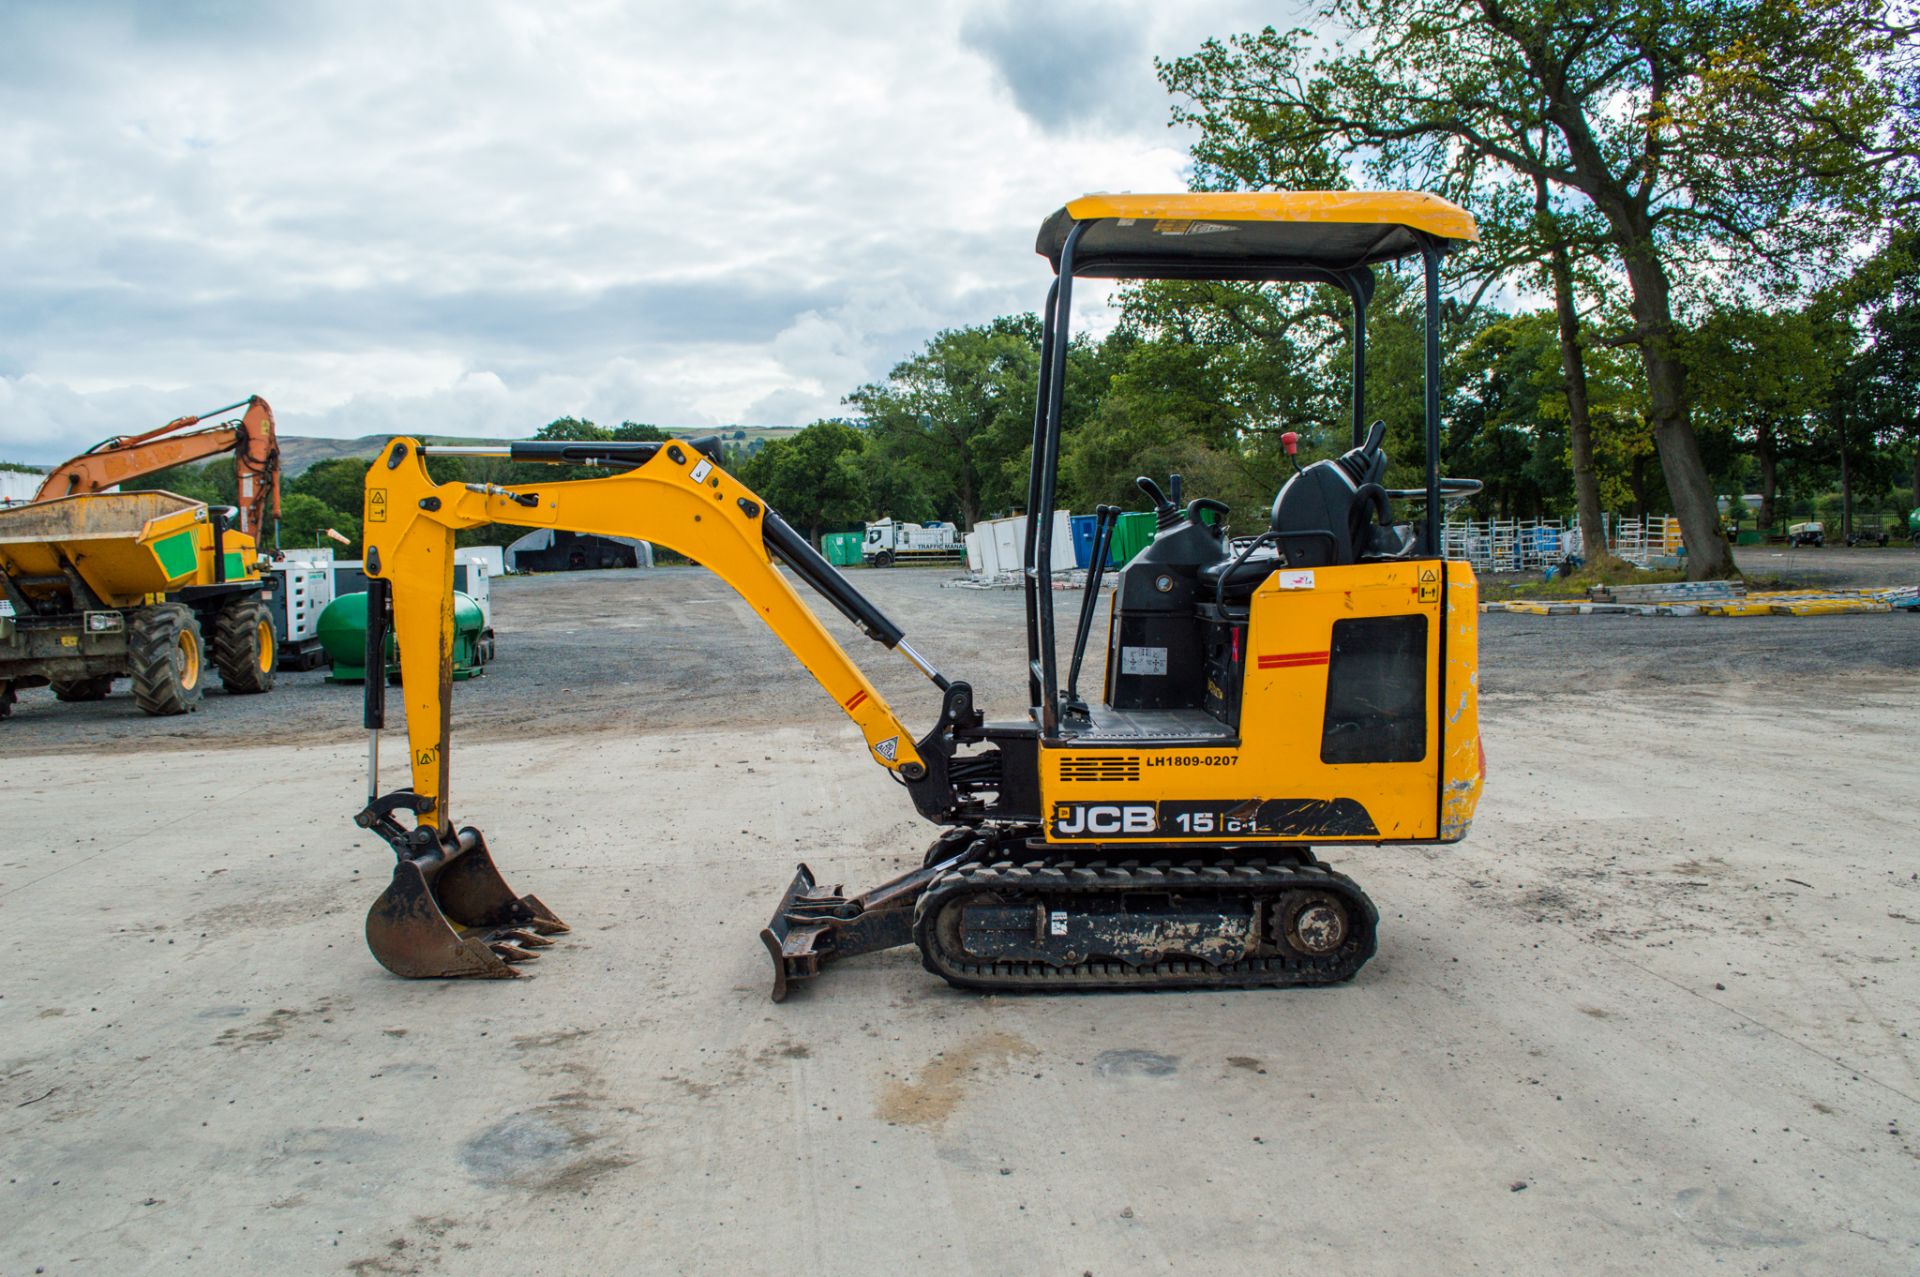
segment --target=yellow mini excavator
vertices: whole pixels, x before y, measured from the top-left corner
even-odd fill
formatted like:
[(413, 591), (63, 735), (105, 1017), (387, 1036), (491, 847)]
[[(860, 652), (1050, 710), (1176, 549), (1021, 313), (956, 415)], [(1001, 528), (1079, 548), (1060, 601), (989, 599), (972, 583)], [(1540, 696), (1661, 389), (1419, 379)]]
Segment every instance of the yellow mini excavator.
[[(859, 896), (820, 884), (802, 864), (764, 931), (776, 1002), (832, 959), (915, 943), (927, 968), (956, 986), (985, 990), (1159, 989), (1319, 984), (1349, 980), (1375, 951), (1376, 908), (1356, 884), (1315, 857), (1316, 846), (1451, 843), (1466, 836), (1485, 775), (1477, 721), (1477, 588), (1471, 568), (1442, 554), (1443, 501), (1479, 485), (1439, 475), (1439, 267), (1444, 253), (1477, 235), (1465, 211), (1421, 193), (1094, 195), (1071, 202), (1043, 223), (1036, 247), (1055, 269), (1045, 308), (1028, 492), (1025, 585), (1029, 715), (1022, 721), (983, 721), (968, 684), (945, 678), (885, 615), (721, 464), (713, 442), (516, 442), (491, 448), (425, 447), (410, 437), (392, 440), (367, 475), (365, 515), (369, 666), (396, 633), (411, 759), (411, 787), (381, 794), (377, 764), (385, 682), (366, 682), (370, 802), (357, 818), (397, 853), (394, 880), (367, 917), (367, 941), (382, 964), (403, 976), (506, 976), (567, 927), (537, 899), (507, 888), (478, 829), (453, 824), (447, 793), (454, 534), (491, 521), (648, 539), (688, 555), (735, 588), (860, 729), (872, 760), (898, 777), (922, 817), (945, 827), (918, 868)], [(1158, 517), (1153, 543), (1118, 571), (1108, 618), (1105, 689), (1091, 704), (1078, 690), (1116, 510), (1104, 508), (1065, 680), (1056, 650), (1053, 527), (1073, 284), (1078, 277), (1328, 283), (1353, 300), (1352, 448), (1294, 470), (1255, 537), (1229, 539), (1224, 506), (1203, 496), (1183, 508), (1142, 478)], [(1364, 417), (1365, 324), (1376, 264), (1417, 257), (1425, 279), (1425, 484), (1390, 490), (1380, 424)], [(804, 602), (778, 564), (930, 679), (940, 702), (931, 729), (916, 737)], [(523, 487), (433, 482), (424, 459), (443, 452), (606, 467), (608, 476)], [(1417, 515), (1396, 523), (1396, 501)]]

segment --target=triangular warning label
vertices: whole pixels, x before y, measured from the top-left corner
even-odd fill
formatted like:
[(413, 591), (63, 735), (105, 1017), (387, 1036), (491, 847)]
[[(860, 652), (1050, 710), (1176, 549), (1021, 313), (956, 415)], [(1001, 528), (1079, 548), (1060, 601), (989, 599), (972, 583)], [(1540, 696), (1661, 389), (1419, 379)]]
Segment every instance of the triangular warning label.
[(1431, 583), (1437, 581), (1437, 572), (1431, 568), (1422, 569), (1419, 579), (1421, 583)]
[(879, 742), (871, 748), (884, 759), (890, 762), (896, 760), (899, 738), (895, 736)]

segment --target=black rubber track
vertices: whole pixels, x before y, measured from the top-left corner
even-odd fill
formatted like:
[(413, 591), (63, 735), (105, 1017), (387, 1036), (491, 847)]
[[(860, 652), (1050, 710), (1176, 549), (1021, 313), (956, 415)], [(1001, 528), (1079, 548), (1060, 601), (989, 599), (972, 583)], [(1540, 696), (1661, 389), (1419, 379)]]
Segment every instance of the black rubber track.
[[(1252, 859), (1152, 864), (996, 860), (961, 865), (930, 883), (917, 902), (913, 934), (926, 968), (959, 988), (996, 991), (1069, 991), (1273, 987), (1332, 984), (1350, 980), (1375, 953), (1378, 915), (1374, 905), (1350, 878), (1316, 863), (1273, 862)], [(1010, 903), (1026, 897), (1055, 909), (1077, 897), (1147, 891), (1259, 899), (1263, 915), (1269, 904), (1298, 889), (1334, 894), (1346, 901), (1350, 930), (1344, 943), (1331, 954), (1318, 957), (1282, 951), (1217, 965), (1195, 959), (1170, 959), (1146, 966), (1103, 960), (1059, 965), (1036, 961), (976, 961), (947, 950), (941, 938), (940, 913), (974, 896), (989, 892)]]

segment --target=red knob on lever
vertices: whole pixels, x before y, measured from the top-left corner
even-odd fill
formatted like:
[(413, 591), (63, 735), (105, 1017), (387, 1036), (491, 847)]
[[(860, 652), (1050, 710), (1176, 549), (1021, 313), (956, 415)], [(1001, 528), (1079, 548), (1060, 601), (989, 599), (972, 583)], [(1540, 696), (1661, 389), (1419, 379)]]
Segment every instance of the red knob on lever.
[(1287, 455), (1294, 456), (1297, 452), (1299, 437), (1298, 432), (1286, 431), (1279, 436)]

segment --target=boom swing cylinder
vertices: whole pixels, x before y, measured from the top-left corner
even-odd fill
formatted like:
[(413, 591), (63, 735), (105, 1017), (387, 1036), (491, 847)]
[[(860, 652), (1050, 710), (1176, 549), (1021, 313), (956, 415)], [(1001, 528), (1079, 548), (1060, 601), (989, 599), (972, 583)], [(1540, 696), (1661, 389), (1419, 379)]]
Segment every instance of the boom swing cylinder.
[[(1441, 555), (1441, 505), (1475, 483), (1441, 478), (1437, 332), (1440, 258), (1475, 232), (1467, 214), (1430, 196), (1330, 193), (1083, 197), (1047, 219), (1036, 247), (1055, 269), (1043, 318), (1024, 549), (1029, 714), (1023, 721), (985, 722), (966, 683), (949, 681), (905, 641), (902, 631), (720, 464), (710, 441), (524, 443), (445, 449), (397, 438), (368, 474), (366, 514), (370, 665), (394, 626), (406, 700), (411, 786), (382, 795), (376, 773), (384, 689), (368, 682), (369, 803), (358, 819), (395, 849), (396, 878), (368, 917), (368, 942), (387, 967), (405, 975), (508, 975), (565, 926), (537, 899), (508, 889), (477, 829), (454, 829), (447, 794), (454, 535), (489, 521), (642, 538), (688, 554), (735, 588), (860, 729), (870, 757), (902, 782), (920, 815), (946, 828), (916, 869), (855, 897), (799, 868), (761, 936), (773, 962), (775, 1001), (836, 958), (914, 943), (927, 969), (962, 987), (1014, 990), (1223, 987), (1327, 983), (1350, 979), (1374, 952), (1377, 911), (1355, 882), (1320, 863), (1315, 848), (1341, 844), (1451, 843), (1467, 835), (1485, 773), (1477, 726), (1476, 588), (1470, 567)], [(1051, 554), (1073, 280), (1084, 276), (1327, 283), (1353, 301), (1352, 449), (1294, 470), (1256, 537), (1233, 539), (1225, 505), (1202, 497), (1184, 507), (1142, 478), (1157, 515), (1154, 541), (1116, 572), (1107, 608), (1104, 687), (1081, 695), (1080, 678), (1096, 620), (1097, 587), (1081, 602), (1064, 689), (1059, 673)], [(1364, 417), (1365, 319), (1376, 263), (1419, 257), (1427, 293), (1424, 485), (1390, 490), (1382, 427)], [(874, 640), (902, 654), (936, 686), (940, 705), (931, 729), (916, 739), (780, 572), (781, 562)], [(606, 467), (606, 477), (513, 487), (432, 482), (423, 459), (439, 452)], [(1099, 511), (1099, 580), (1117, 509)], [(1394, 501), (1420, 502), (1419, 525), (1391, 523)]]

